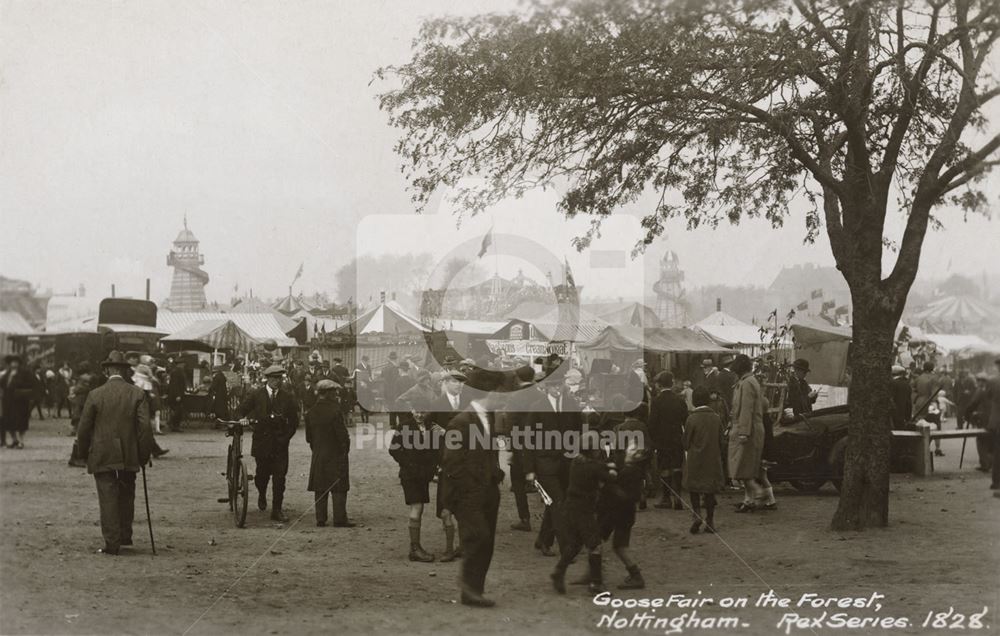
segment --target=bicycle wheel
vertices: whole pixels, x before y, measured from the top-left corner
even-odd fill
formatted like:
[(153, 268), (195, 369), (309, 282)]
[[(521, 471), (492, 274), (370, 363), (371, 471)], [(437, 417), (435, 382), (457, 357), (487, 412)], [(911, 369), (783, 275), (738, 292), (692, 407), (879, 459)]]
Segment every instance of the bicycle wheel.
[(239, 460), (237, 467), (237, 474), (235, 491), (232, 499), (235, 525), (240, 528), (244, 527), (247, 513), (248, 491), (248, 480), (246, 466), (244, 461)]

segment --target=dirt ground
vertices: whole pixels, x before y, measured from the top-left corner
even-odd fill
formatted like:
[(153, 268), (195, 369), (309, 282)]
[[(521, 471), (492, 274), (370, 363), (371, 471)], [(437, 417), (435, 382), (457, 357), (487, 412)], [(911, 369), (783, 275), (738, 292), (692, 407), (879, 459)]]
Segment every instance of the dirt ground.
[[(226, 505), (216, 502), (224, 494), (223, 461), (227, 441), (221, 433), (203, 428), (159, 438), (171, 452), (147, 472), (158, 557), (151, 554), (141, 495), (137, 495), (135, 548), (117, 558), (94, 554), (101, 545), (95, 485), (85, 471), (66, 466), (71, 444), (66, 420), (32, 421), (25, 450), (0, 450), (0, 631), (4, 634), (149, 634), (420, 633), (445, 632), (562, 634), (611, 631), (599, 621), (614, 610), (595, 605), (581, 587), (560, 598), (550, 588), (548, 575), (556, 561), (532, 551), (533, 535), (508, 530), (516, 515), (510, 492), (503, 492), (495, 558), (487, 580), (487, 594), (497, 601), (496, 609), (470, 609), (455, 603), (458, 563), (419, 564), (407, 562), (407, 523), (394, 463), (385, 451), (370, 447), (352, 452), (349, 514), (364, 526), (352, 529), (316, 528), (306, 485), (309, 455), (302, 432), (293, 439), (286, 506), (293, 521), (280, 528), (255, 508), (253, 487), (247, 528), (235, 529)], [(997, 633), (1000, 499), (992, 497), (987, 476), (977, 471), (974, 443), (967, 449), (964, 468), (958, 471), (959, 441), (947, 441), (932, 478), (893, 475), (889, 529), (842, 534), (827, 529), (838, 498), (829, 484), (818, 494), (804, 495), (778, 485), (779, 511), (746, 515), (733, 514), (736, 494), (725, 495), (718, 513), (719, 536), (688, 534), (688, 513), (653, 509), (640, 513), (632, 542), (648, 584), (646, 591), (621, 593), (616, 598), (653, 598), (681, 594), (715, 598), (716, 604), (695, 609), (699, 618), (738, 616), (735, 633), (774, 634), (785, 611), (817, 617), (823, 610), (753, 607), (758, 596), (769, 589), (796, 602), (806, 592), (832, 597), (863, 597), (875, 592), (885, 595), (881, 609), (833, 610), (859, 617), (908, 617), (909, 625), (889, 630), (858, 628), (851, 633), (926, 633), (921, 625), (930, 611), (976, 612), (988, 607), (981, 633)], [(438, 521), (427, 515), (422, 541), (428, 550), (441, 553), (444, 540)], [(626, 574), (609, 549), (605, 556), (606, 580), (611, 590)], [(719, 607), (722, 597), (750, 597), (750, 608), (736, 610)], [(681, 633), (634, 623), (626, 632)], [(692, 609), (660, 608), (657, 617), (689, 614)], [(535, 494), (531, 501), (535, 524), (543, 506)], [(633, 616), (638, 610), (622, 608), (616, 619)], [(719, 633), (688, 626), (683, 633)], [(583, 571), (582, 558), (569, 575)]]

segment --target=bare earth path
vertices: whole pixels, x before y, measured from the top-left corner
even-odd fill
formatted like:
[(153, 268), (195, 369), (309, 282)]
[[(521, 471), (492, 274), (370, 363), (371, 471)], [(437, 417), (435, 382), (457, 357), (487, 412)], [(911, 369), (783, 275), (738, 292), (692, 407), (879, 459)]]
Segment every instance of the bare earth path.
[[(158, 557), (151, 556), (140, 493), (137, 497), (135, 550), (116, 559), (93, 554), (101, 544), (94, 482), (83, 470), (65, 466), (71, 444), (65, 420), (32, 422), (25, 450), (0, 450), (0, 631), (4, 634), (141, 634), (427, 633), (438, 632), (570, 634), (613, 631), (597, 624), (612, 609), (596, 606), (580, 587), (561, 598), (552, 592), (547, 576), (555, 562), (532, 551), (533, 535), (508, 530), (515, 517), (511, 494), (504, 489), (496, 552), (486, 590), (499, 604), (493, 610), (474, 610), (455, 604), (457, 563), (408, 563), (405, 512), (393, 462), (386, 452), (370, 447), (352, 452), (349, 512), (364, 528), (316, 528), (305, 481), (310, 456), (301, 431), (293, 440), (286, 507), (296, 523), (277, 528), (255, 508), (253, 487), (247, 529), (235, 529), (225, 505), (216, 502), (224, 494), (223, 463), (226, 441), (220, 432), (196, 430), (159, 438), (172, 452), (148, 471)], [(738, 616), (734, 633), (775, 634), (784, 611), (817, 616), (824, 610), (753, 608), (757, 597), (769, 589), (796, 602), (802, 594), (861, 597), (877, 592), (885, 595), (881, 609), (829, 610), (859, 617), (907, 617), (910, 624), (894, 630), (856, 629), (846, 633), (921, 633), (928, 610), (974, 612), (989, 608), (978, 634), (997, 633), (1000, 502), (988, 489), (988, 477), (972, 469), (977, 463), (974, 445), (970, 443), (962, 472), (957, 468), (960, 441), (949, 441), (933, 478), (893, 475), (890, 529), (842, 535), (827, 529), (837, 498), (829, 484), (816, 495), (801, 495), (780, 485), (778, 512), (734, 515), (735, 496), (724, 497), (717, 522), (721, 537), (687, 534), (688, 513), (656, 510), (641, 513), (632, 540), (649, 587), (642, 593), (622, 593), (618, 598), (657, 598), (678, 594), (750, 598), (750, 608), (734, 611), (711, 605), (695, 609), (699, 618)], [(424, 547), (440, 554), (444, 537), (436, 519), (426, 516)], [(626, 573), (610, 552), (605, 557), (606, 582), (612, 590)], [(670, 630), (633, 623), (627, 632), (661, 634)], [(680, 616), (691, 608), (660, 608), (654, 616)], [(615, 618), (630, 618), (642, 610), (622, 609)], [(532, 496), (533, 513), (542, 511), (538, 496)], [(719, 633), (686, 627), (684, 633)], [(584, 559), (569, 574), (580, 573)]]

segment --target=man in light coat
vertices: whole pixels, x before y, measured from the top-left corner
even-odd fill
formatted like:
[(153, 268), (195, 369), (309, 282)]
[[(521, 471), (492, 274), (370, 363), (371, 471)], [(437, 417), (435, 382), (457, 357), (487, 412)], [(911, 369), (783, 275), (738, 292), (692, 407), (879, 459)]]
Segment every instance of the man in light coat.
[(104, 547), (100, 552), (109, 555), (117, 555), (122, 546), (131, 546), (136, 474), (149, 461), (153, 438), (145, 392), (139, 388), (126, 382), (123, 376), (129, 366), (121, 352), (113, 350), (102, 364), (108, 376), (108, 381), (88, 394), (81, 414), (77, 438), (79, 452), (87, 463), (88, 472), (94, 475), (97, 487)]

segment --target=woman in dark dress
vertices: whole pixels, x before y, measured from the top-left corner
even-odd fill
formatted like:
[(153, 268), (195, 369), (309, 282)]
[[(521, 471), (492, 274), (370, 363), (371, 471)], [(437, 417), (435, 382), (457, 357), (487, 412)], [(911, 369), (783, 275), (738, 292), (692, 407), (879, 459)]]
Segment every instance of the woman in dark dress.
[(317, 525), (321, 527), (328, 524), (327, 499), (332, 496), (333, 504), (333, 527), (352, 527), (356, 525), (347, 520), (346, 501), (349, 488), (349, 466), (350, 436), (346, 426), (341, 406), (336, 397), (340, 385), (328, 378), (317, 382), (318, 399), (305, 415), (306, 440), (312, 451), (309, 479), (307, 489), (314, 493)]
[(8, 355), (4, 361), (7, 369), (0, 380), (0, 393), (2, 393), (2, 420), (3, 440), (6, 444), (8, 434), (12, 439), (10, 448), (24, 449), (23, 439), (28, 426), (32, 404), (32, 399), (36, 392), (34, 375), (27, 369), (22, 366), (23, 361), (19, 355)]

